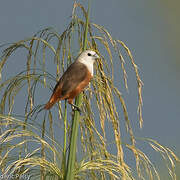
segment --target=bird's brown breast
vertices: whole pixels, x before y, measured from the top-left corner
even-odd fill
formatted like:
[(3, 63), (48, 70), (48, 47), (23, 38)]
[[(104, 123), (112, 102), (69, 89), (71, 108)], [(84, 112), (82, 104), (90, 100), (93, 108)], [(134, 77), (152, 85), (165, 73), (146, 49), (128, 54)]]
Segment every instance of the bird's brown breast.
[(71, 100), (72, 101), (78, 94), (82, 92), (89, 83), (91, 81), (92, 77), (91, 73), (88, 71), (86, 76), (84, 80), (79, 83), (76, 88), (71, 91), (67, 96), (67, 99), (69, 99), (68, 103), (69, 101), (69, 104)]
[(92, 76), (85, 64), (75, 61), (75, 62), (71, 64), (62, 76), (56, 85), (53, 91), (53, 93), (48, 103), (49, 103), (49, 106), (47, 105), (47, 107), (51, 107), (58, 101), (61, 100), (68, 99), (69, 104), (80, 92), (84, 90), (84, 89), (89, 83), (92, 78)]

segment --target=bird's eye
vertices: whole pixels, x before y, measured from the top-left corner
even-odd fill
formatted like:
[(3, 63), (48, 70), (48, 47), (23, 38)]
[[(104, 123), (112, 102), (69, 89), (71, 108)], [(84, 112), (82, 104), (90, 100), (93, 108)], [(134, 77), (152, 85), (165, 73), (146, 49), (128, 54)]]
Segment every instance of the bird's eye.
[(89, 53), (86, 55), (91, 56), (91, 54)]

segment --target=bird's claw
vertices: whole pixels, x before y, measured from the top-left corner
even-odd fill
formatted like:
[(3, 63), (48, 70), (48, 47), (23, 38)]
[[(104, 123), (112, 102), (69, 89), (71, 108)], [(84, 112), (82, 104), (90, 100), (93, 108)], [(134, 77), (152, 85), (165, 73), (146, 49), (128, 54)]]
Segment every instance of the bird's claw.
[(74, 104), (70, 104), (72, 105), (72, 109), (75, 111), (79, 111), (80, 115), (82, 111), (78, 106), (77, 106)]

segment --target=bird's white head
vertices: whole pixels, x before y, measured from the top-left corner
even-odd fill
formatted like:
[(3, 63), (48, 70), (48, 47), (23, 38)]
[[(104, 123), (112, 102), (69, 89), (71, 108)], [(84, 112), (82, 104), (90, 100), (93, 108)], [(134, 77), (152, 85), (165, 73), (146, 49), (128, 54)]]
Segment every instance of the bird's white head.
[(100, 58), (95, 51), (91, 50), (86, 50), (84, 51), (78, 56), (77, 61), (78, 61), (82, 63), (87, 66), (88, 69), (91, 73), (93, 76), (93, 65), (96, 59)]

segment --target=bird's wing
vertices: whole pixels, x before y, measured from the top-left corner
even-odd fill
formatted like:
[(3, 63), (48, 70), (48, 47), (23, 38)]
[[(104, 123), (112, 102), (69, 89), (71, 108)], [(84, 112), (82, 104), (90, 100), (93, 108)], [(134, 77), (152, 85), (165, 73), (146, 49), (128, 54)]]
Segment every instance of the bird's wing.
[(53, 94), (58, 94), (59, 98), (63, 97), (64, 96), (69, 93), (77, 87), (79, 83), (83, 81), (86, 77), (88, 69), (87, 68), (84, 64), (81, 63), (76, 61), (77, 62), (72, 63), (68, 68), (60, 79), (58, 83), (56, 85), (54, 89)]

